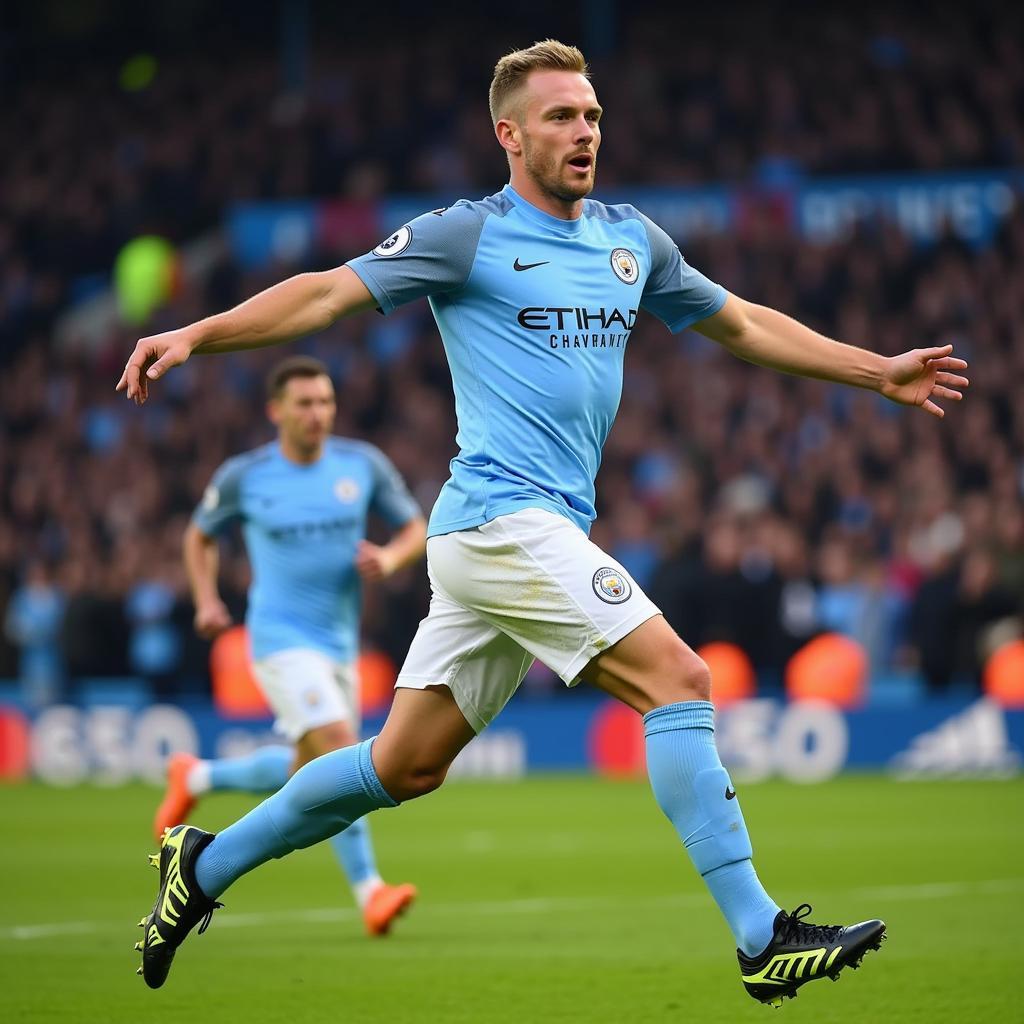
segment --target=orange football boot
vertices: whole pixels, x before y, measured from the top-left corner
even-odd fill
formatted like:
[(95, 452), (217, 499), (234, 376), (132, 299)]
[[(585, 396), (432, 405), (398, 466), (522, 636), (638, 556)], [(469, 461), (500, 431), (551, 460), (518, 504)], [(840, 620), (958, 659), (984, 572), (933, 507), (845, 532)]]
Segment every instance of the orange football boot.
[(387, 934), (396, 918), (407, 910), (417, 897), (417, 890), (414, 885), (407, 883), (393, 886), (383, 883), (372, 892), (363, 910), (364, 923), (368, 934), (372, 936), (382, 936)]
[(185, 823), (198, 800), (187, 789), (187, 777), (193, 767), (200, 759), (189, 753), (176, 753), (169, 758), (167, 766), (167, 784), (164, 797), (155, 814), (153, 825), (154, 834), (159, 841), (166, 829)]

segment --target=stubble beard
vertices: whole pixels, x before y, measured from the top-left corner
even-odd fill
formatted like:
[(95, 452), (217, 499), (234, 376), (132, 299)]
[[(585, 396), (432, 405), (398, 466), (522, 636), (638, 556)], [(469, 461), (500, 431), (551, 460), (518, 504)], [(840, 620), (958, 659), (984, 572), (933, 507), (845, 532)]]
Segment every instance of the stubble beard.
[(311, 438), (307, 431), (301, 428), (288, 432), (288, 439), (293, 449), (303, 460), (311, 461), (319, 457), (324, 445), (327, 432), (316, 432)]
[(577, 183), (570, 183), (561, 177), (557, 163), (550, 154), (539, 152), (530, 144), (528, 137), (524, 137), (524, 168), (529, 176), (541, 190), (552, 198), (564, 203), (574, 203), (588, 196), (594, 187), (596, 172), (596, 156), (594, 156), (589, 175)]

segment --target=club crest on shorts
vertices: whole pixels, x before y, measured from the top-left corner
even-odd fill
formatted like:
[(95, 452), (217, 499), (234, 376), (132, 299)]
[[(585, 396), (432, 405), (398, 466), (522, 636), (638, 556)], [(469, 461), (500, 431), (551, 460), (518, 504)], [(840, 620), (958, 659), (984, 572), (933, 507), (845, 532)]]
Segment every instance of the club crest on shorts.
[(627, 284), (634, 284), (638, 280), (639, 272), (638, 264), (634, 254), (627, 248), (615, 248), (611, 254), (611, 266), (617, 278)]
[(410, 226), (406, 225), (399, 229), (372, 250), (373, 254), (380, 257), (393, 257), (404, 251), (412, 241), (412, 232)]
[(594, 591), (599, 598), (607, 603), (618, 604), (628, 600), (632, 593), (631, 584), (624, 574), (618, 570), (610, 567), (600, 568), (595, 574), (592, 583)]
[(345, 504), (349, 504), (355, 501), (358, 497), (360, 493), (360, 487), (355, 479), (342, 477), (336, 480), (333, 489), (334, 494), (338, 501)]

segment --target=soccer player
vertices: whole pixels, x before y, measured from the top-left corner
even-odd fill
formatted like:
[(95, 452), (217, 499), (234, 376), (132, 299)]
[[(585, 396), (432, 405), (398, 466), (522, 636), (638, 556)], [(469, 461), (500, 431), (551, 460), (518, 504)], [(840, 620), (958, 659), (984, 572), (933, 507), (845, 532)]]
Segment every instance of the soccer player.
[[(226, 461), (215, 474), (185, 534), (184, 557), (195, 606), (195, 628), (210, 640), (230, 626), (231, 618), (218, 593), (218, 534), (234, 521), (241, 522), (253, 574), (247, 617), (255, 675), (276, 716), (275, 728), (292, 746), (265, 746), (244, 757), (206, 761), (181, 753), (170, 760), (167, 791), (153, 821), (156, 835), (185, 821), (200, 795), (215, 789), (267, 793), (280, 789), (294, 771), (319, 756), (358, 743), (359, 697), (356, 667), (361, 579), (380, 580), (423, 555), (427, 523), (394, 466), (377, 448), (363, 442), (330, 436), (336, 413), (334, 390), (325, 365), (314, 359), (295, 356), (278, 364), (269, 374), (267, 412), (278, 433), (276, 441)], [(329, 840), (356, 897), (368, 934), (383, 935), (416, 897), (415, 886), (384, 884), (377, 870), (367, 822), (362, 819)], [(377, 514), (397, 531), (385, 546), (365, 540), (367, 515)]]
[(780, 313), (729, 294), (688, 265), (665, 232), (631, 206), (607, 206), (586, 198), (594, 186), (602, 113), (580, 51), (550, 39), (500, 59), (489, 91), (494, 130), (511, 166), (510, 184), (491, 197), (424, 214), (401, 227), (372, 251), (331, 272), (295, 276), (224, 313), (178, 330), (139, 340), (117, 387), (139, 404), (146, 400), (150, 383), (194, 352), (212, 353), (277, 343), (323, 328), (340, 316), (376, 307), (385, 312), (426, 295), (439, 327), (453, 377), (460, 449), (429, 520), (427, 552), (433, 599), (398, 678), (394, 704), (379, 736), (314, 760), (256, 809), (215, 836), (183, 825), (162, 843), (157, 904), (146, 920), (141, 969), (150, 986), (162, 985), (177, 947), (236, 878), (264, 862), (333, 835), (368, 813), (437, 789), (458, 752), (499, 713), (536, 657), (571, 685), (583, 679), (643, 714), (649, 777), (655, 795), (735, 935), (743, 984), (756, 1000), (778, 1004), (806, 982), (838, 973), (880, 944), (886, 926), (878, 919), (845, 927), (810, 925), (806, 904), (787, 914), (765, 893), (752, 864), (752, 849), (734, 787), (716, 752), (710, 672), (619, 564), (589, 541), (599, 456), (619, 402), (625, 348), (640, 308), (654, 314), (675, 332), (691, 326), (740, 357), (780, 371), (858, 386), (941, 417), (937, 399), (960, 399), (966, 365), (946, 347), (914, 350), (888, 358), (823, 337)]

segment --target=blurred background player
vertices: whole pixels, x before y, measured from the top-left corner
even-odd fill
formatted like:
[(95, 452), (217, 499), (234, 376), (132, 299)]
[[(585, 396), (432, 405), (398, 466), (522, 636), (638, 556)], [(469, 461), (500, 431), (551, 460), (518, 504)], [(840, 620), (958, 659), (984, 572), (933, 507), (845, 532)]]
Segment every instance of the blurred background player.
[[(278, 440), (229, 460), (216, 472), (184, 536), (184, 559), (195, 604), (195, 631), (211, 641), (233, 624), (218, 589), (218, 535), (233, 522), (241, 523), (252, 570), (247, 619), (255, 676), (276, 716), (275, 729), (293, 746), (264, 746), (243, 757), (206, 760), (179, 753), (169, 760), (167, 790), (154, 818), (154, 834), (185, 821), (202, 794), (227, 790), (266, 793), (278, 790), (295, 770), (321, 754), (356, 743), (359, 739), (360, 699), (356, 665), (362, 580), (381, 580), (424, 555), (425, 523), (420, 510), (392, 463), (372, 444), (330, 436), (336, 413), (334, 389), (325, 365), (300, 355), (279, 363), (269, 374), (267, 416), (277, 428)], [(412, 884), (388, 885), (379, 876), (366, 820), (330, 840), (372, 935), (386, 934), (394, 918), (412, 903), (417, 893)], [(385, 546), (366, 540), (366, 520), (372, 512), (398, 531)]]
[(497, 716), (537, 657), (571, 686), (584, 679), (644, 716), (648, 774), (656, 797), (735, 936), (743, 984), (753, 999), (778, 1004), (803, 984), (857, 966), (867, 949), (878, 949), (886, 926), (878, 919), (845, 927), (811, 925), (806, 904), (788, 915), (767, 895), (752, 866), (752, 851), (735, 789), (716, 752), (709, 668), (673, 630), (625, 569), (586, 537), (596, 516), (594, 480), (621, 391), (624, 349), (641, 306), (676, 333), (690, 326), (741, 358), (779, 371), (859, 387), (941, 418), (939, 399), (958, 401), (967, 382), (950, 345), (912, 350), (889, 358), (831, 340), (776, 311), (738, 298), (688, 266), (667, 234), (633, 207), (585, 201), (594, 186), (602, 114), (580, 51), (551, 39), (501, 58), (490, 86), (494, 132), (508, 159), (512, 180), (498, 195), (418, 216), (367, 254), (330, 273), (292, 277), (223, 315), (139, 341), (116, 388), (142, 404), (149, 384), (196, 351), (219, 352), (274, 344), (324, 328), (340, 317), (376, 306), (385, 312), (427, 295), (449, 357), (458, 411), (460, 452), (431, 515), (428, 559), (433, 598), (398, 680), (395, 701), (379, 736), (312, 762), (277, 794), (215, 837), (192, 828), (177, 829), (163, 841), (158, 899), (145, 927), (142, 972), (151, 988), (164, 984), (176, 947), (237, 878), (266, 861), (319, 841), (378, 809), (423, 795), (440, 786), (459, 751)]

